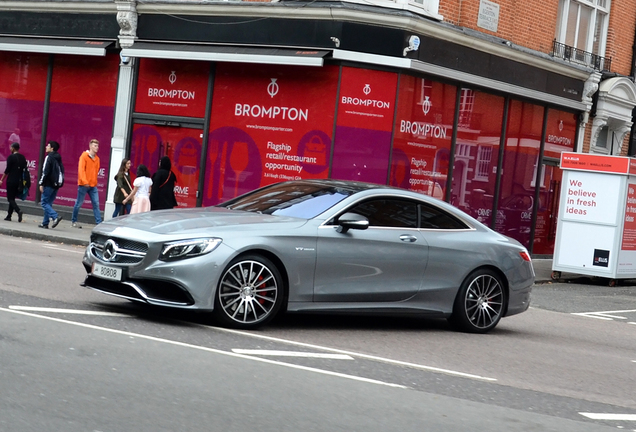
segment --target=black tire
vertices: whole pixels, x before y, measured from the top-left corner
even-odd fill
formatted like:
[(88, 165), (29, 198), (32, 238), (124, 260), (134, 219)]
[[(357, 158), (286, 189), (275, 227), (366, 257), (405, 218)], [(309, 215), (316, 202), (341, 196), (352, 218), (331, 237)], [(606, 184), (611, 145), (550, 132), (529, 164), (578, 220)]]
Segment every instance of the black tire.
[(478, 269), (470, 274), (463, 282), (454, 303), (453, 314), (448, 320), (456, 329), (470, 333), (486, 333), (492, 330), (497, 325), (504, 313), (506, 301), (506, 292), (500, 277), (494, 271), (487, 269)]
[(219, 323), (227, 327), (242, 329), (255, 329), (271, 321), (280, 309), (283, 301), (284, 293), (282, 278), (278, 269), (270, 260), (259, 255), (246, 255), (234, 259), (223, 272), (216, 291), (215, 298), (214, 316)]

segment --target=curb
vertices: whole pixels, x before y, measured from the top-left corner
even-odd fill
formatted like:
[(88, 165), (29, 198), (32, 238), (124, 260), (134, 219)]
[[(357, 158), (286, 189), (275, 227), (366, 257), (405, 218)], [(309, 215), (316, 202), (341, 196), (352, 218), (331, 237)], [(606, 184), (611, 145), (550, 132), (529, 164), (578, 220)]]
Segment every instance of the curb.
[(56, 243), (83, 246), (88, 246), (89, 241), (71, 238), (61, 235), (51, 234), (52, 229), (44, 230), (48, 232), (44, 233), (37, 233), (26, 231), (4, 228), (0, 227), (0, 234), (16, 237), (27, 238), (35, 240), (47, 241)]

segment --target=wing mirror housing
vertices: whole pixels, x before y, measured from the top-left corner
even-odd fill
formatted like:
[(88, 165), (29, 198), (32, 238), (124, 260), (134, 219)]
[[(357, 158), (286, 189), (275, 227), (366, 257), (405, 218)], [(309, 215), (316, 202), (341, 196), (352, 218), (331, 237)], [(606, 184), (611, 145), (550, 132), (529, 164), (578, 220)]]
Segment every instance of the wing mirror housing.
[(340, 233), (346, 233), (349, 229), (366, 230), (369, 226), (369, 220), (364, 216), (354, 213), (349, 213), (344, 214), (339, 217), (337, 222), (338, 226), (336, 231)]

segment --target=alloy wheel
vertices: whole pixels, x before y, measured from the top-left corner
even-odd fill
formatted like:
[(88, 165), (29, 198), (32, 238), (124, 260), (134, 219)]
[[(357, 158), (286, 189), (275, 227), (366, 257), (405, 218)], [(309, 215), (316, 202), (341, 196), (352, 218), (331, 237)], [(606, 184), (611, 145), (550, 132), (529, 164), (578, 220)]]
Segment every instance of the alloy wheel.
[(466, 291), (465, 300), (465, 310), (466, 316), (470, 322), (476, 329), (485, 330), (490, 328), (500, 320), (503, 309), (504, 299), (504, 292), (500, 282), (493, 276), (489, 274), (480, 274), (472, 280)]
[(254, 260), (242, 260), (230, 266), (228, 270), (222, 276), (218, 292), (218, 303), (227, 318), (243, 327), (263, 322), (277, 311), (279, 292), (279, 278), (276, 271), (271, 269), (267, 264)]

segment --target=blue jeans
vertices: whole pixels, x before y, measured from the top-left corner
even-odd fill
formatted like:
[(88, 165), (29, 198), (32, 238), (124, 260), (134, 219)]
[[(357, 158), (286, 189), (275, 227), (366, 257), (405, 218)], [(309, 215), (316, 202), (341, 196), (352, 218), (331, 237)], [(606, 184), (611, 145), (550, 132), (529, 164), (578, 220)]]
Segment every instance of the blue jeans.
[(89, 198), (90, 198), (96, 224), (100, 224), (102, 221), (99, 206), (98, 191), (97, 187), (78, 186), (78, 194), (75, 205), (73, 210), (71, 223), (77, 222), (78, 213), (80, 208), (84, 202), (85, 197), (88, 192)]
[[(115, 208), (114, 212), (112, 216), (114, 218), (118, 216), (119, 215), (130, 214), (132, 204), (128, 203), (124, 205), (123, 203), (115, 203)], [(125, 212), (123, 211), (125, 208)]]
[(57, 195), (58, 189), (46, 186), (45, 186), (42, 193), (41, 198), (41, 205), (44, 211), (44, 216), (43, 221), (41, 225), (48, 226), (51, 219), (58, 219), (58, 213), (51, 207)]

